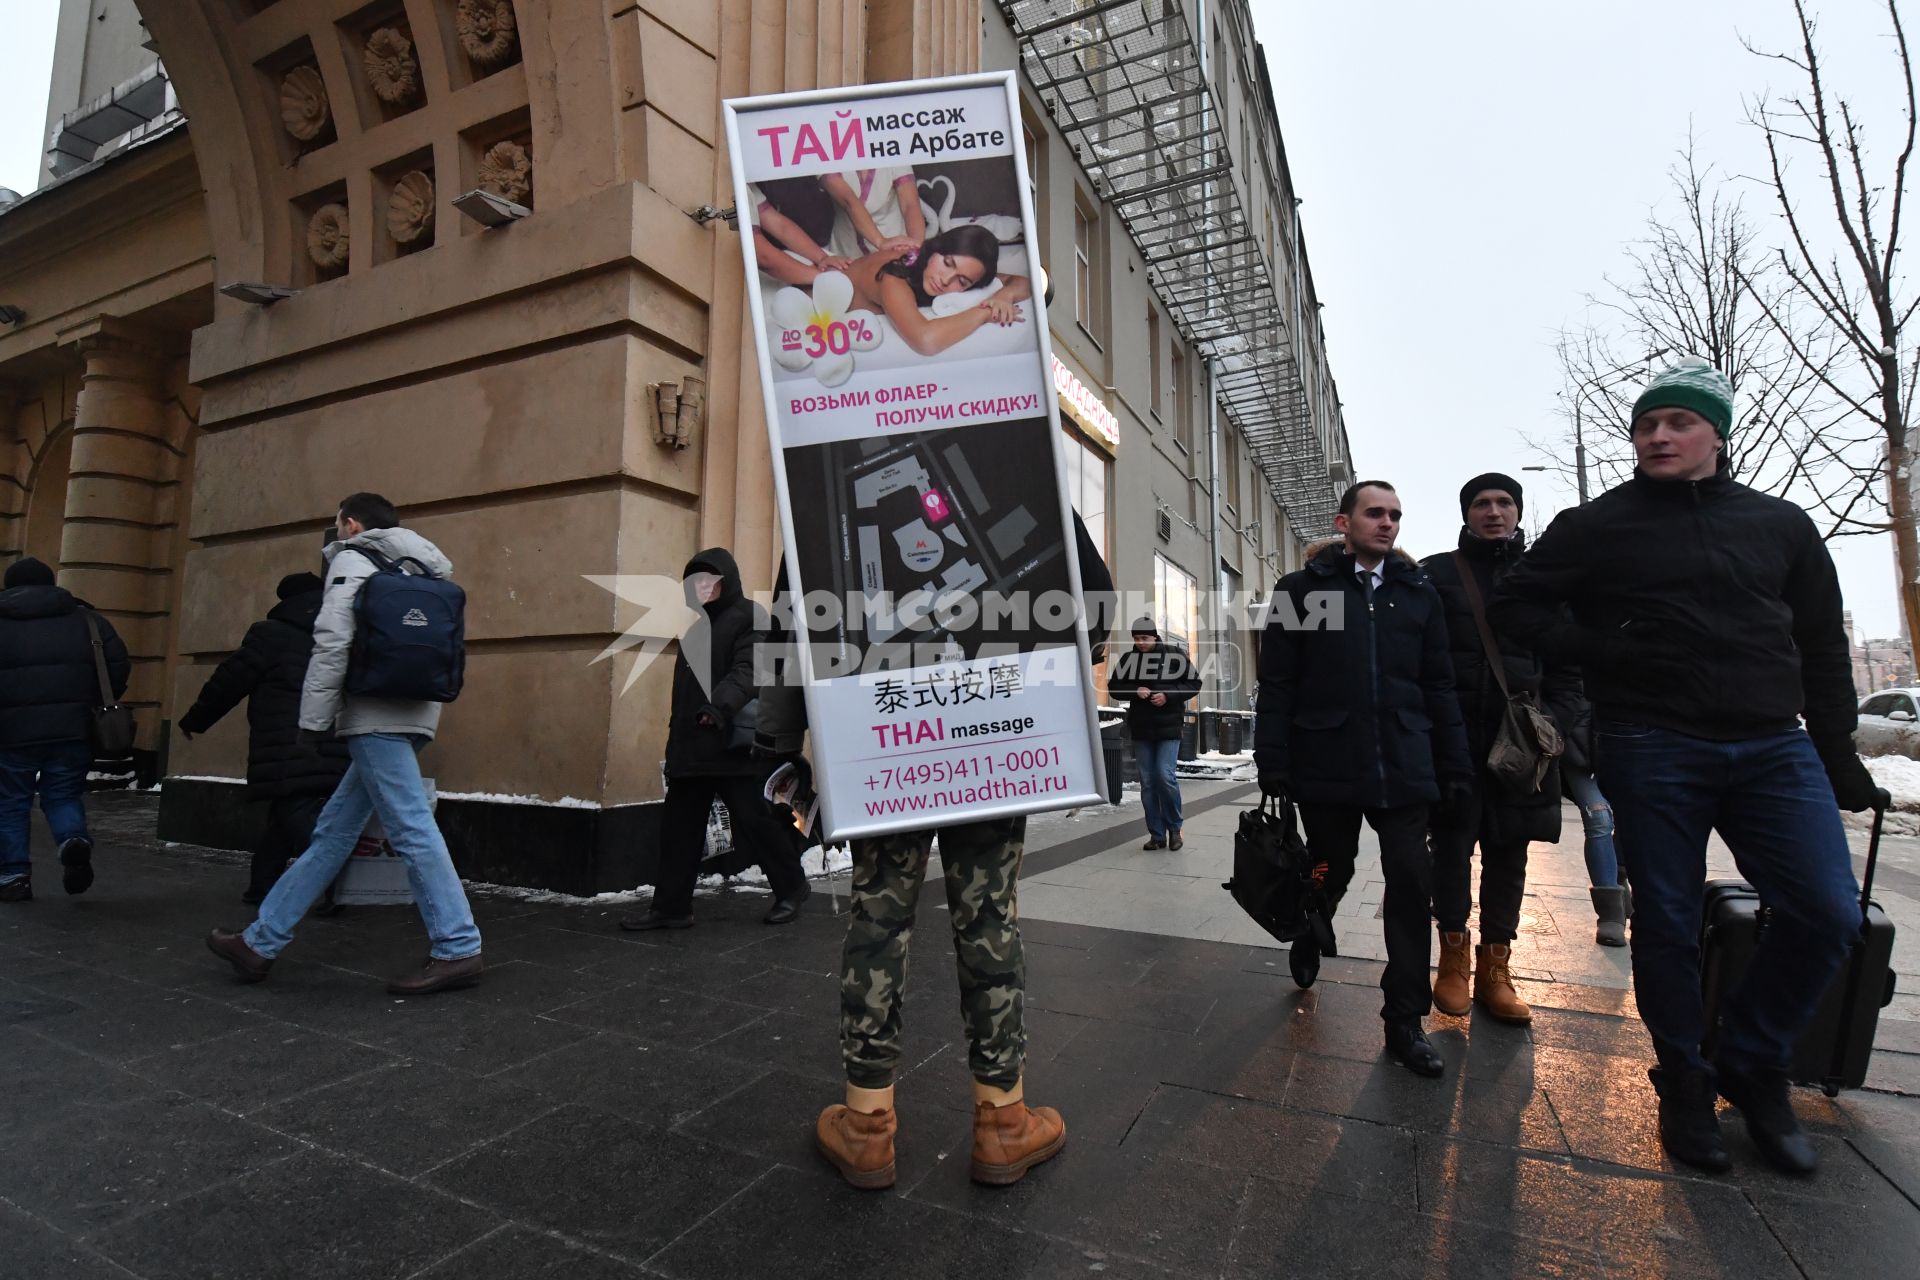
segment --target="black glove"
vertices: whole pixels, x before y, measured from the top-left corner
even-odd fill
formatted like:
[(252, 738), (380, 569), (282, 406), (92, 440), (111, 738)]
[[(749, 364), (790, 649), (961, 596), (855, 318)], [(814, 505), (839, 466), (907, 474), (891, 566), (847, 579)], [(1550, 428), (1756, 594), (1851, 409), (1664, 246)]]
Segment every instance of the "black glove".
[(1288, 791), (1288, 779), (1284, 770), (1266, 769), (1258, 771), (1257, 778), (1259, 787), (1263, 796), (1285, 799)]
[(1444, 825), (1457, 824), (1471, 817), (1474, 788), (1472, 780), (1464, 777), (1443, 778), (1440, 784), (1440, 798), (1432, 808), (1431, 818)]
[(1821, 749), (1820, 753), (1837, 804), (1841, 809), (1856, 812), (1870, 809), (1883, 810), (1891, 805), (1890, 793), (1877, 784), (1861, 759), (1855, 752), (1850, 739), (1844, 743)]

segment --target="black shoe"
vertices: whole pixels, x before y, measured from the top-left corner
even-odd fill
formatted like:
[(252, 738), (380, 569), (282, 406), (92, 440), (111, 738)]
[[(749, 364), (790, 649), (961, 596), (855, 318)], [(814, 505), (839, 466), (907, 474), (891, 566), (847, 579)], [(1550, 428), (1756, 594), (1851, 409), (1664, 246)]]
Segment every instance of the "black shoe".
[(812, 894), (810, 883), (803, 881), (791, 897), (777, 900), (764, 918), (764, 922), (769, 925), (780, 925), (792, 922), (798, 917), (800, 907)]
[(1165, 849), (1167, 845), (1166, 841), (1159, 837), (1153, 837), (1143, 844), (1142, 849), (1145, 851), (1151, 851)]
[(0, 884), (0, 903), (19, 902), (30, 902), (32, 898), (31, 882), (28, 877), (23, 876)]
[(1298, 987), (1302, 989), (1310, 988), (1317, 978), (1320, 966), (1321, 952), (1317, 939), (1310, 935), (1293, 942), (1289, 955), (1289, 965), (1291, 974)]
[(64, 842), (60, 848), (60, 858), (63, 868), (63, 887), (68, 895), (77, 895), (84, 893), (94, 882), (94, 874), (91, 864), (92, 842), (84, 837), (74, 837)]
[(1437, 1078), (1444, 1074), (1444, 1062), (1442, 1057), (1426, 1038), (1418, 1020), (1407, 1022), (1391, 1022), (1386, 1025), (1385, 1046), (1390, 1057), (1422, 1077)]
[(639, 916), (624, 917), (620, 922), (621, 930), (638, 932), (664, 929), (683, 929), (691, 927), (695, 921), (691, 915), (677, 917), (669, 916), (650, 908)]
[(1717, 1072), (1716, 1091), (1740, 1112), (1752, 1141), (1771, 1165), (1785, 1173), (1802, 1176), (1814, 1173), (1819, 1160), (1813, 1143), (1800, 1125), (1791, 1105), (1786, 1077), (1779, 1073), (1733, 1071), (1722, 1068)]
[(1168, 847), (1170, 850), (1177, 851), (1183, 848), (1183, 840), (1179, 831), (1177, 830), (1171, 832), (1168, 841)]
[(1731, 1168), (1731, 1158), (1720, 1130), (1715, 1109), (1715, 1086), (1711, 1076), (1701, 1072), (1680, 1072), (1657, 1067), (1648, 1070), (1649, 1078), (1659, 1096), (1659, 1136), (1666, 1153), (1680, 1163), (1711, 1172), (1724, 1172)]

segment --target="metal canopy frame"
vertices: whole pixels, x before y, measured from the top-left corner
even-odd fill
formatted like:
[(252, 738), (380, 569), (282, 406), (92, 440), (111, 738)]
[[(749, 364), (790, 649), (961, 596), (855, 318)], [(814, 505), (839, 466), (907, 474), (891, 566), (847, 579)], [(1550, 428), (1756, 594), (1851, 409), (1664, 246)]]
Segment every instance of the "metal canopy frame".
[(1214, 362), (1216, 390), (1230, 424), (1246, 437), (1253, 458), (1298, 535), (1308, 539), (1331, 530), (1334, 502), (1329, 468), (1276, 280), (1246, 214), (1221, 118), (1203, 70), (1202, 55), (1181, 0), (997, 0), (1020, 46), (1022, 66), (1102, 198), (1115, 208), (1179, 331)]

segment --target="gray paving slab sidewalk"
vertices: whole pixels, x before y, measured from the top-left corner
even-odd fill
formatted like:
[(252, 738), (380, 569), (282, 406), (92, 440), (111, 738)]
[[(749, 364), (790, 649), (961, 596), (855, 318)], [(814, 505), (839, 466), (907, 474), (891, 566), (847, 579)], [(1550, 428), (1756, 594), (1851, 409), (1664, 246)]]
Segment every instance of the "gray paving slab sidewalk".
[[(1381, 1059), (1373, 962), (1341, 960), (1307, 993), (1178, 878), (1213, 885), (1237, 789), (1194, 787), (1185, 871), (1135, 865), (1136, 817), (1110, 808), (1035, 820), (1022, 890), (1029, 971), (1030, 1090), (1068, 1117), (1068, 1150), (1015, 1188), (971, 1185), (966, 1057), (938, 888), (924, 895), (905, 1020), (898, 1188), (884, 1196), (851, 1192), (811, 1152), (809, 1122), (841, 1080), (834, 1031), (844, 883), (827, 882), (796, 926), (762, 927), (763, 896), (733, 892), (701, 900), (697, 929), (671, 936), (618, 934), (614, 909), (475, 895), (491, 970), (480, 989), (420, 1001), (387, 998), (377, 978), (419, 960), (423, 945), (411, 911), (392, 907), (308, 922), (265, 986), (239, 987), (200, 947), (209, 923), (242, 921), (240, 858), (151, 842), (151, 798), (117, 795), (99, 800), (100, 882), (84, 898), (65, 898), (43, 849), (37, 903), (0, 909), (0, 1275), (22, 1277), (927, 1276), (1885, 1276), (1909, 1274), (1920, 1236), (1920, 1101), (1881, 1091), (1796, 1099), (1825, 1157), (1817, 1179), (1792, 1182), (1765, 1171), (1730, 1120), (1739, 1165), (1727, 1178), (1698, 1177), (1666, 1163), (1653, 1139), (1641, 1033), (1619, 984), (1538, 982), (1532, 1029), (1436, 1018), (1447, 1077), (1424, 1082)], [(1573, 936), (1543, 878), (1538, 908)]]

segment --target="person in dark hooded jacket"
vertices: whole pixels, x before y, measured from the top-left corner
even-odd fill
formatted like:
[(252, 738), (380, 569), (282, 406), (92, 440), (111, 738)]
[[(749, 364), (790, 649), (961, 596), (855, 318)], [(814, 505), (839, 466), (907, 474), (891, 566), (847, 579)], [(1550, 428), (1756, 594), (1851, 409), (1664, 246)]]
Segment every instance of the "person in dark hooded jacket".
[(89, 736), (91, 710), (102, 705), (92, 626), (96, 628), (112, 694), (116, 700), (125, 692), (131, 668), (126, 648), (109, 622), (56, 584), (52, 568), (29, 556), (8, 567), (0, 594), (0, 902), (31, 901), (30, 810), (36, 793), (60, 853), (65, 891), (82, 894), (93, 883), (92, 850), (82, 797), (92, 758)]
[(313, 630), (324, 596), (324, 581), (309, 572), (285, 576), (277, 586), (278, 603), (248, 630), (239, 649), (222, 662), (208, 678), (191, 708), (180, 718), (179, 728), (189, 738), (209, 730), (241, 701), (247, 700), (249, 732), (247, 787), (249, 798), (268, 802), (267, 831), (252, 860), (249, 884), (242, 901), (255, 905), (264, 898), (290, 860), (307, 849), (320, 813), (351, 762), (346, 746), (333, 734), (301, 736), (298, 723), (301, 696), (313, 642)]
[(673, 675), (666, 755), (667, 793), (662, 811), (655, 892), (647, 912), (621, 920), (622, 928), (633, 931), (686, 928), (693, 923), (692, 898), (705, 845), (706, 820), (716, 798), (726, 805), (736, 844), (750, 853), (766, 874), (775, 900), (766, 918), (769, 924), (788, 923), (811, 890), (792, 844), (776, 826), (762, 790), (770, 765), (753, 754), (754, 648), (765, 636), (752, 604), (743, 593), (737, 563), (725, 548), (710, 548), (692, 557), (682, 574), (689, 605), (704, 614), (681, 638)]
[(1115, 656), (1108, 673), (1109, 697), (1126, 705), (1128, 729), (1134, 744), (1149, 838), (1143, 849), (1182, 849), (1182, 807), (1176, 767), (1184, 723), (1186, 703), (1201, 691), (1199, 673), (1183, 648), (1162, 638), (1152, 618), (1142, 617), (1131, 626), (1132, 646)]
[[(1463, 523), (1456, 550), (1432, 555), (1421, 562), (1444, 606), (1455, 685), (1475, 769), (1472, 795), (1458, 805), (1433, 812), (1429, 833), (1440, 956), (1432, 998), (1442, 1013), (1463, 1017), (1477, 1000), (1495, 1019), (1518, 1023), (1530, 1022), (1531, 1012), (1512, 984), (1509, 965), (1524, 893), (1529, 841), (1557, 842), (1561, 827), (1561, 781), (1556, 760), (1537, 789), (1524, 792), (1497, 779), (1485, 766), (1506, 714), (1507, 695), (1531, 695), (1558, 725), (1571, 724), (1580, 701), (1578, 672), (1562, 663), (1551, 663), (1512, 639), (1495, 640), (1505, 686), (1495, 677), (1483, 637), (1485, 606), (1496, 584), (1519, 561), (1527, 545), (1519, 523), (1525, 499), (1521, 484), (1507, 475), (1490, 472), (1469, 480), (1459, 492)], [(1467, 926), (1472, 907), (1472, 861), (1477, 844), (1481, 857), (1480, 900), (1481, 945), (1475, 950)]]

